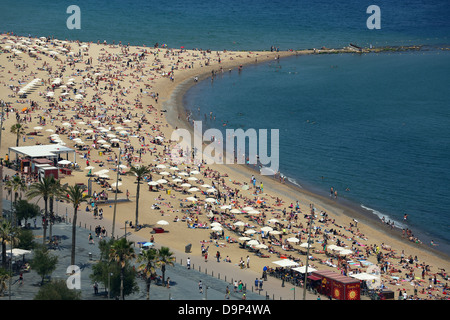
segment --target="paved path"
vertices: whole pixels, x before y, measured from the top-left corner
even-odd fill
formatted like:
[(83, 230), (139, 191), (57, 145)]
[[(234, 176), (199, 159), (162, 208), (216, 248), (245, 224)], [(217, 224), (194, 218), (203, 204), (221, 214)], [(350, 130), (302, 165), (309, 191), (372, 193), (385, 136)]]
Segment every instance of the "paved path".
[[(210, 264), (214, 264), (215, 275), (213, 276), (197, 269), (189, 269), (177, 262), (174, 266), (168, 266), (166, 270), (166, 280), (169, 276), (171, 285), (169, 289), (152, 283), (150, 291), (150, 300), (224, 300), (226, 287), (229, 286), (231, 293), (230, 300), (242, 300), (241, 292), (234, 293), (231, 278), (226, 279), (217, 277), (221, 264), (211, 260)], [(88, 276), (92, 273), (92, 268), (99, 256), (98, 240), (93, 232), (82, 227), (77, 227), (77, 246), (76, 263), (81, 269), (81, 294), (83, 300), (107, 300), (104, 296), (94, 295), (93, 284)], [(58, 257), (58, 267), (51, 275), (51, 279), (58, 279), (67, 280), (66, 268), (70, 265), (71, 245), (71, 232), (72, 224), (61, 222), (53, 226), (53, 235), (60, 237), (62, 241), (58, 249), (51, 250), (51, 254)], [(21, 286), (18, 281), (19, 276), (14, 274), (11, 297), (8, 290), (0, 300), (32, 300), (40, 288), (41, 277), (33, 270), (23, 274), (25, 282)], [(126, 300), (146, 300), (145, 282), (138, 278), (139, 292), (125, 297)], [(248, 300), (266, 300), (265, 290), (252, 292), (251, 288), (247, 287), (246, 295)], [(33, 230), (37, 242), (42, 241), (42, 229), (38, 221), (37, 228)], [(88, 237), (89, 233), (94, 234), (95, 244), (89, 244)], [(203, 293), (199, 293), (198, 283), (201, 279), (204, 285)], [(159, 276), (161, 274), (160, 270), (156, 270)], [(181, 258), (176, 254), (178, 262)], [(192, 267), (196, 268), (195, 260)], [(100, 286), (99, 291), (105, 290)]]

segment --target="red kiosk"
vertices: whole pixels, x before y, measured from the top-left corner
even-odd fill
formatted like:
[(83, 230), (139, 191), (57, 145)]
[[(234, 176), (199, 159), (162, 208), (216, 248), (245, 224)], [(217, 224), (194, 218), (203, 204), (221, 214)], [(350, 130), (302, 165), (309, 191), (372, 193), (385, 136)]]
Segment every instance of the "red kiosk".
[(360, 300), (360, 280), (350, 277), (342, 275), (333, 271), (323, 270), (325, 271), (314, 271), (310, 274), (316, 279), (319, 280), (317, 287), (318, 292), (327, 296), (330, 296), (335, 299), (340, 300)]

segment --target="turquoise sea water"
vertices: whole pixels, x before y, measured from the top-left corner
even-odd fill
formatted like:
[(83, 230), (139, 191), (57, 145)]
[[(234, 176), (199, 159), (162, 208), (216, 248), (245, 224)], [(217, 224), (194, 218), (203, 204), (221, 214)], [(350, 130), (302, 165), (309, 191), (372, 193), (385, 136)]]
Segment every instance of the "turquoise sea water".
[[(374, 55), (329, 55), (294, 57), (259, 65), (246, 67), (240, 75), (234, 72), (198, 84), (185, 96), (185, 105), (195, 113), (196, 108), (216, 114), (216, 124), (229, 120), (228, 127), (280, 129), (280, 169), (292, 181), (327, 195), (331, 185), (344, 197), (376, 214), (395, 220), (398, 226), (410, 228), (428, 243), (431, 239), (440, 244), (439, 249), (450, 253), (450, 201), (447, 192), (450, 152), (450, 105), (448, 85), (450, 81), (450, 52), (438, 49), (450, 45), (450, 6), (447, 0), (375, 1), (289, 0), (207, 1), (193, 0), (155, 1), (123, 0), (35, 1), (0, 1), (0, 32), (10, 31), (22, 35), (43, 36), (95, 42), (104, 40), (151, 46), (157, 42), (172, 47), (239, 50), (267, 50), (276, 45), (280, 50), (347, 46), (350, 42), (361, 46), (404, 45), (428, 45), (429, 51)], [(366, 26), (367, 6), (377, 4), (381, 10), (381, 30), (369, 30)], [(66, 28), (67, 6), (77, 4), (81, 11), (81, 30), (70, 30)], [(408, 213), (408, 222), (403, 221), (403, 213)]]

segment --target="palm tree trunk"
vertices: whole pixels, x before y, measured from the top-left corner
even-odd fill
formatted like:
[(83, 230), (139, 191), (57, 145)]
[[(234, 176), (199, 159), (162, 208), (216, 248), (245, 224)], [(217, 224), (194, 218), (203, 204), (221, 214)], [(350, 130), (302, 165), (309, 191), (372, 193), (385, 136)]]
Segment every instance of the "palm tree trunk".
[(46, 238), (47, 228), (48, 206), (48, 198), (46, 197), (44, 197), (44, 211), (43, 228), (43, 244), (45, 245)]
[(52, 233), (53, 215), (53, 201), (54, 201), (53, 197), (50, 197), (49, 200), (49, 207), (50, 211), (49, 218), (49, 238), (51, 241), (52, 237)]
[(151, 276), (147, 278), (147, 289), (146, 287), (147, 291), (147, 300), (149, 300), (150, 293), (151, 277)]
[(76, 238), (76, 231), (77, 213), (77, 208), (75, 205), (74, 208), (73, 220), (72, 229), (72, 241), (71, 260), (71, 265), (75, 265), (75, 256)]
[(138, 221), (139, 207), (139, 203), (140, 187), (140, 182), (138, 178), (137, 184), (138, 182), (137, 186), (136, 203), (135, 221), (135, 227), (139, 226), (138, 225)]
[(121, 280), (120, 285), (120, 295), (123, 301), (124, 299), (125, 301), (124, 296), (124, 283), (123, 285), (124, 279), (124, 268), (121, 268), (121, 272), (120, 277)]

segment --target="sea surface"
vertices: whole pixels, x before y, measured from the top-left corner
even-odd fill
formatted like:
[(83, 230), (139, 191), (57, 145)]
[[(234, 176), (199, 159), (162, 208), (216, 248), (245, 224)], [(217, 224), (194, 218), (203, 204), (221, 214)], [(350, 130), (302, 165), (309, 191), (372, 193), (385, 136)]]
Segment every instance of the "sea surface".
[[(422, 51), (363, 55), (353, 54), (318, 55), (293, 57), (245, 67), (243, 71), (220, 74), (213, 81), (207, 80), (200, 82), (185, 95), (184, 103), (196, 119), (203, 120), (205, 113), (213, 112), (217, 120), (207, 120), (204, 127), (231, 128), (279, 129), (280, 171), (294, 184), (328, 196), (331, 187), (338, 191), (338, 195), (373, 214), (394, 222), (397, 227), (410, 229), (427, 244), (434, 240), (440, 250), (450, 253), (450, 196), (448, 190), (450, 179), (450, 51), (442, 50), (450, 46), (450, 4), (447, 0), (373, 1), (293, 0), (163, 1), (125, 0), (33, 1), (0, 1), (0, 32), (11, 32), (25, 36), (51, 36), (62, 39), (142, 45), (166, 44), (170, 48), (198, 48), (216, 50), (269, 50), (272, 46), (280, 50), (318, 48), (341, 48), (351, 43), (361, 46), (424, 45)], [(371, 4), (380, 7), (381, 29), (369, 30), (365, 24), (371, 13), (365, 12)], [(65, 11), (72, 4), (80, 6), (81, 29), (68, 29), (66, 23), (71, 14)]]

